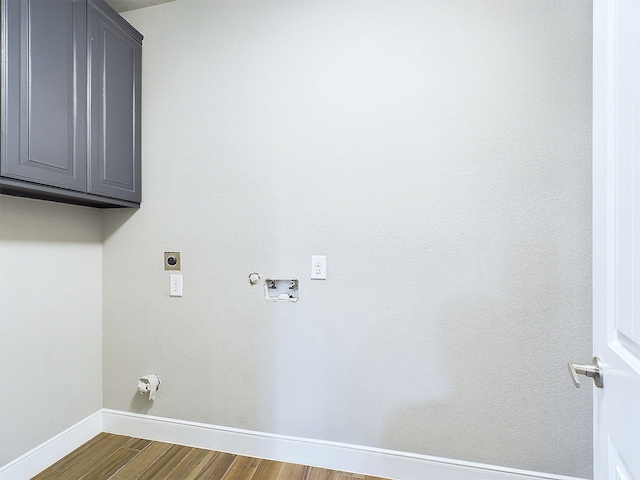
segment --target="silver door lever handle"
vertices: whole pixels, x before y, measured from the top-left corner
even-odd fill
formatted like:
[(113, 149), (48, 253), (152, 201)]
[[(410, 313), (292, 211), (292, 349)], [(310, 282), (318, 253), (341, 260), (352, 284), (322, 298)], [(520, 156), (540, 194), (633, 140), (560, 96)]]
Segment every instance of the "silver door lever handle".
[(576, 364), (569, 362), (567, 366), (573, 383), (576, 388), (580, 388), (580, 381), (577, 375), (583, 375), (592, 378), (596, 387), (603, 388), (603, 380), (604, 374), (601, 361), (598, 357), (593, 357), (592, 364), (590, 365), (586, 365)]

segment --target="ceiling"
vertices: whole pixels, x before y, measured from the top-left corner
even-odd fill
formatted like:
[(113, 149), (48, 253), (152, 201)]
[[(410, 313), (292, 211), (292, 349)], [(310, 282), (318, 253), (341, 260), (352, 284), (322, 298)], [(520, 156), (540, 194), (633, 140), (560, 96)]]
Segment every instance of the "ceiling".
[(132, 10), (139, 9), (160, 4), (175, 0), (106, 0), (109, 5), (119, 12), (124, 12)]

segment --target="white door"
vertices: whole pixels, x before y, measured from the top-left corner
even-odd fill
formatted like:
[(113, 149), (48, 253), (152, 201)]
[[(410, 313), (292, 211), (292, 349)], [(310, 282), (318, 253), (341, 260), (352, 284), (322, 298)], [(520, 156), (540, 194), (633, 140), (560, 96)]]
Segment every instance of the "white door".
[(594, 64), (593, 91), (594, 95), (593, 166), (593, 316), (594, 354), (602, 360), (603, 388), (594, 388), (594, 479), (640, 480), (640, 0), (594, 0)]

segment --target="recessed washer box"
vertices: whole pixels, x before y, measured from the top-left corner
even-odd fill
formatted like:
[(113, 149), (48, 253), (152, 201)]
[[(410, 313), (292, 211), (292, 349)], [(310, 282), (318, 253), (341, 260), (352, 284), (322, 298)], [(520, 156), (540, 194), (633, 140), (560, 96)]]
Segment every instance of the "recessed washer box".
[(297, 302), (299, 298), (299, 283), (297, 279), (265, 279), (264, 287), (265, 299), (272, 302)]

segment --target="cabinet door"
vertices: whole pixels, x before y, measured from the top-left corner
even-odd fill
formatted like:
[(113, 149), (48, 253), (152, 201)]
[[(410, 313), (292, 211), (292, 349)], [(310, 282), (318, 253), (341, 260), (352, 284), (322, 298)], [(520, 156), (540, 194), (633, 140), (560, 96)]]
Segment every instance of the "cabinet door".
[(141, 160), (140, 145), (141, 42), (132, 36), (124, 22), (97, 1), (88, 3), (89, 71), (90, 104), (89, 131), (88, 193), (131, 201), (140, 202), (141, 192), (140, 164)]
[(2, 86), (1, 113), (2, 132), (1, 137), (0, 176), (84, 192), (86, 187), (86, 8), (83, 2), (40, 0), (2, 0)]

